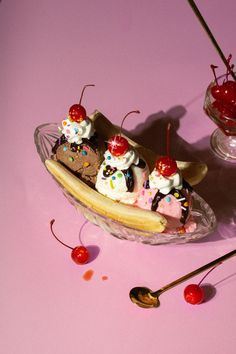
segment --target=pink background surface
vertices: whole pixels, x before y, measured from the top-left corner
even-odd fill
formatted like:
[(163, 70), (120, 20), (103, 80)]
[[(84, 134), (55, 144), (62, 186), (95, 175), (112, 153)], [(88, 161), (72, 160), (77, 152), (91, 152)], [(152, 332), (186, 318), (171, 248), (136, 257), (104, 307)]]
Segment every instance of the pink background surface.
[[(216, 158), (210, 150), (209, 138), (215, 126), (204, 114), (202, 108), (206, 86), (212, 78), (210, 64), (219, 65), (219, 73), (224, 72), (223, 64), (186, 1), (168, 0), (71, 1), (47, 0), (2, 0), (0, 4), (1, 144), (2, 159), (0, 216), (1, 220), (0, 295), (0, 330), (1, 352), (5, 354), (60, 354), (69, 353), (98, 354), (211, 353), (235, 353), (236, 339), (235, 333), (236, 319), (235, 293), (236, 289), (236, 259), (231, 259), (215, 270), (206, 281), (215, 286), (216, 294), (211, 300), (198, 306), (191, 306), (184, 302), (182, 295), (185, 283), (163, 294), (160, 309), (142, 310), (130, 302), (128, 294), (132, 287), (140, 285), (148, 286), (154, 290), (182, 275), (236, 248), (235, 229), (236, 216), (235, 167)], [(88, 223), (83, 232), (84, 243), (98, 247), (99, 253), (89, 265), (77, 266), (71, 261), (68, 250), (56, 242), (50, 235), (49, 220), (56, 218), (55, 230), (64, 241), (75, 246), (78, 242), (79, 229), (84, 220), (67, 201), (40, 161), (33, 142), (34, 129), (42, 123), (59, 122), (66, 116), (69, 106), (78, 101), (82, 86), (93, 82), (97, 87), (88, 89), (83, 102), (89, 113), (97, 108), (118, 125), (129, 110), (139, 109), (141, 114), (126, 121), (125, 128), (138, 135), (151, 120), (157, 119), (155, 135), (148, 130), (139, 138), (160, 154), (164, 145), (163, 117), (168, 116), (179, 126), (172, 144), (175, 157), (180, 159), (205, 161), (209, 167), (208, 177), (195, 189), (213, 208), (218, 220), (217, 231), (201, 241), (184, 245), (150, 246), (117, 239)], [(236, 5), (234, 0), (198, 0), (198, 5), (226, 55), (232, 52), (235, 63), (235, 19)], [(94, 276), (88, 283), (82, 277), (87, 269), (94, 269)], [(106, 281), (101, 280), (102, 275), (109, 276)], [(193, 282), (197, 282), (202, 278), (198, 276)]]

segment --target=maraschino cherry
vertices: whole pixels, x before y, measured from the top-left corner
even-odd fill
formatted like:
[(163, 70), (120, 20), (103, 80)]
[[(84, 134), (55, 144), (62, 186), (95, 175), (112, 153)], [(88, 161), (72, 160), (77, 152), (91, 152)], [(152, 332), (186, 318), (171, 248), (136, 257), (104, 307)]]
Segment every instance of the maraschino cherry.
[(161, 156), (155, 163), (155, 167), (156, 169), (162, 176), (169, 177), (176, 173), (177, 171), (177, 162), (168, 156)]
[(50, 223), (50, 227), (52, 234), (56, 239), (59, 242), (66, 247), (72, 250), (71, 253), (71, 257), (73, 261), (77, 264), (83, 264), (87, 263), (90, 257), (88, 249), (84, 246), (82, 245), (74, 247), (72, 247), (66, 244), (59, 239), (55, 234), (53, 230), (53, 225), (55, 221), (53, 218)]
[(234, 67), (234, 65), (230, 65), (230, 60), (231, 62), (232, 55), (230, 54), (227, 60), (228, 65), (227, 66), (226, 78), (224, 82), (220, 85), (218, 82), (216, 75), (215, 70), (218, 66), (211, 65), (211, 66), (214, 76), (216, 84), (215, 85), (211, 87), (211, 93), (213, 97), (216, 100), (213, 105), (220, 113), (221, 117), (225, 115), (230, 118), (234, 118), (236, 115), (236, 82), (228, 79), (229, 75), (232, 71)]
[(213, 105), (214, 108), (218, 110), (221, 114), (221, 119), (223, 120), (224, 117), (233, 118), (235, 115), (235, 113), (228, 108), (227, 108), (226, 104), (225, 106), (221, 101), (215, 100), (217, 101), (214, 101), (212, 105)]
[(219, 263), (209, 271), (206, 274), (201, 280), (198, 284), (189, 284), (184, 290), (184, 297), (186, 302), (193, 305), (202, 303), (204, 300), (205, 296), (203, 287), (201, 287), (201, 284), (203, 281), (208, 275), (211, 272), (218, 266), (222, 263)]
[(184, 290), (184, 295), (185, 301), (193, 305), (202, 303), (204, 299), (204, 292), (203, 288), (198, 285), (200, 284), (189, 284)]
[(108, 139), (108, 149), (113, 156), (117, 157), (123, 155), (127, 152), (129, 148), (129, 145), (128, 140), (121, 136), (121, 132), (123, 124), (127, 116), (133, 113), (135, 113), (139, 114), (141, 112), (137, 110), (136, 111), (132, 111), (126, 114), (122, 121), (120, 129), (120, 133), (119, 135), (115, 135)]
[(231, 103), (231, 101), (235, 101), (236, 99), (236, 82), (231, 80), (228, 80), (228, 72), (227, 70), (226, 77), (226, 81), (225, 81), (220, 85), (218, 82), (216, 75), (215, 70), (217, 67), (218, 66), (211, 65), (212, 70), (215, 78), (216, 85), (212, 86), (211, 91), (212, 96), (217, 100), (221, 100), (226, 103)]
[(156, 160), (155, 165), (156, 170), (163, 176), (165, 177), (169, 177), (176, 173), (177, 171), (177, 164), (175, 160), (170, 157), (170, 132), (171, 124), (169, 123), (167, 127), (167, 154), (166, 156), (162, 156)]
[(92, 86), (96, 86), (92, 84), (88, 84), (90, 85), (85, 85), (83, 88), (80, 99), (79, 104), (75, 104), (70, 107), (69, 112), (69, 116), (70, 120), (79, 123), (86, 119), (87, 114), (85, 109), (81, 104), (84, 92), (87, 87)]

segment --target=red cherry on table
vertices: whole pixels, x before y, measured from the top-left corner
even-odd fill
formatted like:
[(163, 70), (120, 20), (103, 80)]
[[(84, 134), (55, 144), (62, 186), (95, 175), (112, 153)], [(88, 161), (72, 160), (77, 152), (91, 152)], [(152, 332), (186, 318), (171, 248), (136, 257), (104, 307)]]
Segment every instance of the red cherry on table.
[(189, 284), (184, 290), (184, 297), (187, 303), (193, 304), (193, 305), (202, 303), (204, 299), (204, 293), (203, 288), (196, 284)]
[(83, 264), (87, 263), (90, 257), (90, 255), (88, 249), (84, 246), (81, 245), (81, 246), (72, 247), (63, 242), (58, 238), (53, 229), (53, 225), (55, 221), (53, 218), (50, 222), (50, 227), (52, 235), (54, 236), (56, 240), (64, 246), (70, 249), (71, 249), (71, 257), (73, 261), (77, 264)]
[(204, 300), (205, 295), (204, 292), (203, 287), (200, 286), (204, 279), (217, 267), (221, 264), (222, 264), (222, 262), (218, 262), (213, 268), (211, 268), (201, 280), (198, 284), (189, 284), (184, 290), (184, 297), (186, 301), (187, 302), (194, 305), (195, 304), (199, 304), (203, 302)]
[(74, 248), (73, 248), (71, 253), (71, 257), (73, 261), (77, 264), (86, 264), (89, 259), (89, 253), (87, 248), (83, 246), (78, 246)]
[(123, 137), (119, 135), (114, 135), (116, 136), (112, 136), (108, 141), (108, 149), (112, 155), (117, 157), (123, 155), (128, 151), (129, 147), (128, 140)]
[(83, 121), (86, 117), (86, 111), (84, 107), (82, 105), (78, 104), (75, 104), (71, 106), (69, 110), (69, 118), (73, 121), (79, 123)]
[(156, 170), (163, 176), (168, 177), (176, 173), (177, 171), (177, 162), (168, 156), (163, 156), (156, 160), (155, 165)]

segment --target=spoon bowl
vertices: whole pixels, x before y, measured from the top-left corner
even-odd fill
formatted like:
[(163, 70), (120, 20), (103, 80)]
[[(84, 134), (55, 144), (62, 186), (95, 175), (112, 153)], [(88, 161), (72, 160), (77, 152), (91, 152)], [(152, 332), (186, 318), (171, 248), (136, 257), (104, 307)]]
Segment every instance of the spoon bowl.
[(153, 293), (149, 288), (143, 287), (134, 287), (130, 292), (130, 298), (132, 302), (136, 304), (140, 307), (147, 308), (159, 307), (160, 305), (159, 299), (157, 293)]

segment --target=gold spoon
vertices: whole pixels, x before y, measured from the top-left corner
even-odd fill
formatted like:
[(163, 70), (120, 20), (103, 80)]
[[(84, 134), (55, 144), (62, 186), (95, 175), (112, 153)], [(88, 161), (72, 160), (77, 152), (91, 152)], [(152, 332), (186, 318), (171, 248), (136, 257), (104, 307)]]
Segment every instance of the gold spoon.
[(154, 292), (149, 289), (145, 287), (136, 287), (131, 290), (129, 295), (132, 302), (143, 308), (148, 308), (159, 307), (160, 304), (159, 297), (162, 293), (189, 279), (206, 270), (236, 255), (236, 250), (234, 250), (222, 256), (203, 266), (189, 273), (170, 283), (164, 286), (158, 290)]

